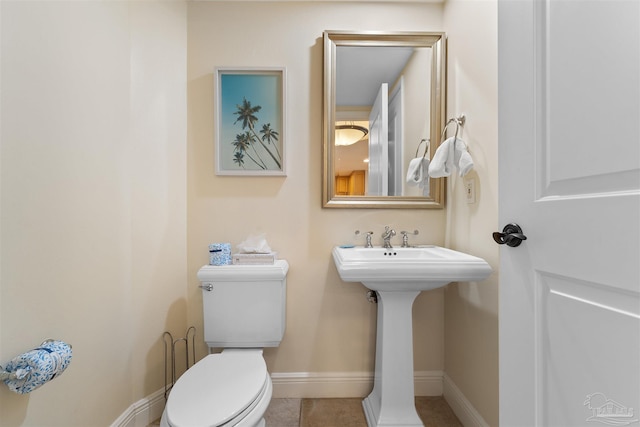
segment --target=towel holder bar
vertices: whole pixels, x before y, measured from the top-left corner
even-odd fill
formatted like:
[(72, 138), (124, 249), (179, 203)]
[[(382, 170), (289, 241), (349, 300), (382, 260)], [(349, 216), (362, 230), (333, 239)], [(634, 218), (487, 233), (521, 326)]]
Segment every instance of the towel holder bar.
[(421, 157), (424, 158), (425, 158), (429, 149), (430, 141), (429, 139), (421, 139), (418, 145), (417, 144), (416, 152), (414, 157), (416, 158), (418, 157), (419, 149), (420, 147), (423, 142), (426, 142), (426, 144), (423, 156)]

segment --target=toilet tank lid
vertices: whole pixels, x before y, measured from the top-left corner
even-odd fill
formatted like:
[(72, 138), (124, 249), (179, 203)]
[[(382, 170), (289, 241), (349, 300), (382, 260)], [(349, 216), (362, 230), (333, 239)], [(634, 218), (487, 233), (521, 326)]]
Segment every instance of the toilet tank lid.
[(202, 282), (213, 281), (248, 281), (271, 280), (281, 280), (286, 278), (289, 266), (286, 260), (280, 259), (271, 264), (263, 265), (224, 265), (220, 266), (206, 265), (200, 268), (197, 274), (198, 279)]
[(262, 352), (251, 349), (208, 355), (185, 372), (173, 386), (166, 407), (166, 413), (170, 426), (218, 426), (234, 418), (252, 403), (261, 393), (268, 379), (268, 373)]

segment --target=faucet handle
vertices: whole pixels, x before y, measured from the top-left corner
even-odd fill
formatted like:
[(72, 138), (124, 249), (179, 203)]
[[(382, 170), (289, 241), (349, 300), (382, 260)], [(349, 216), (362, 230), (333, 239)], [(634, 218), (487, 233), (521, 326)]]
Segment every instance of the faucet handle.
[(418, 235), (419, 233), (419, 231), (417, 229), (412, 232), (412, 233), (405, 231), (401, 231), (402, 237), (402, 247), (409, 247), (408, 236), (410, 234), (414, 235)]
[[(374, 234), (373, 231), (369, 231), (364, 234), (365, 236), (365, 243), (364, 247), (367, 248), (371, 248), (373, 247), (371, 239), (371, 236)], [(355, 233), (356, 237), (357, 236), (361, 233), (359, 230), (356, 230)]]
[(373, 231), (368, 231), (365, 236), (366, 239), (365, 248), (371, 248), (373, 247), (372, 242), (372, 235), (374, 234)]

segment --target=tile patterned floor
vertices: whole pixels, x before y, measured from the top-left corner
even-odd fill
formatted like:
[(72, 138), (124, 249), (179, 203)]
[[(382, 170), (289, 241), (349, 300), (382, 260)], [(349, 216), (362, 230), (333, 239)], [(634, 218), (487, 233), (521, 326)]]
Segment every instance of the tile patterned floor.
[[(346, 399), (273, 399), (265, 415), (266, 427), (367, 427), (361, 398), (350, 398)], [(426, 427), (462, 427), (462, 425), (446, 402), (443, 397), (416, 397), (416, 408), (419, 415)]]
[[(366, 420), (362, 406), (362, 398), (318, 399), (280, 398), (272, 400), (265, 414), (266, 427), (367, 427)], [(446, 402), (443, 397), (416, 397), (416, 409), (425, 427), (462, 427), (462, 425)], [(159, 426), (159, 420), (149, 425), (149, 427), (155, 427)]]

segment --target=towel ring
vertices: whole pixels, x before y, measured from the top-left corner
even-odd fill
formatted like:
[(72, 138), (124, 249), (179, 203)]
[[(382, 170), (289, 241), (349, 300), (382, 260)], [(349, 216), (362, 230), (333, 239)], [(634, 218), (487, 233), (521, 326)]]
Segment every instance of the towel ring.
[(422, 158), (424, 159), (429, 149), (429, 139), (422, 139), (419, 143), (416, 149), (416, 152), (414, 157), (417, 158), (418, 156), (419, 149), (420, 147), (423, 142), (426, 142), (425, 150), (423, 155)]
[(447, 129), (450, 124), (454, 123), (456, 124), (456, 128), (454, 136), (454, 138), (457, 138), (460, 128), (460, 127), (464, 125), (466, 118), (464, 114), (458, 117), (449, 119), (446, 123), (443, 129), (441, 137), (441, 141), (444, 141)]

